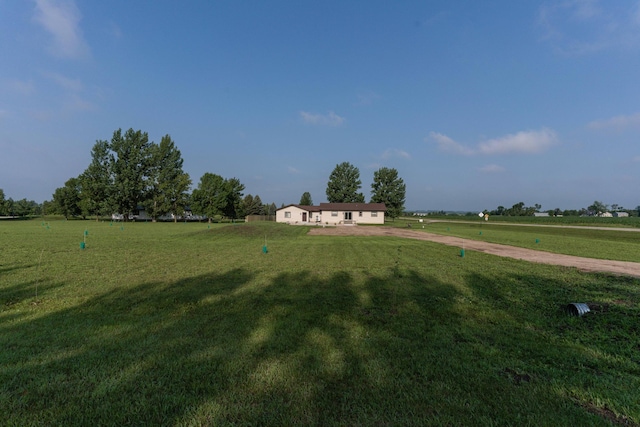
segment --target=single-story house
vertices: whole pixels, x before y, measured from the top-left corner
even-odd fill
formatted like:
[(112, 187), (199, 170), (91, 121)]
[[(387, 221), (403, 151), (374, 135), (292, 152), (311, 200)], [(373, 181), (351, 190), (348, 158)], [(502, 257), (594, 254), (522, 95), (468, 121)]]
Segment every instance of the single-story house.
[(621, 212), (614, 212), (613, 215), (615, 217), (629, 217), (629, 216), (628, 212), (624, 212), (620, 211)]
[(338, 225), (375, 224), (384, 224), (384, 215), (386, 208), (385, 203), (321, 203), (317, 206), (308, 206), (293, 204), (281, 208), (276, 211), (276, 222), (295, 224), (315, 224)]
[(548, 212), (534, 212), (533, 215), (535, 217), (548, 217), (550, 216)]

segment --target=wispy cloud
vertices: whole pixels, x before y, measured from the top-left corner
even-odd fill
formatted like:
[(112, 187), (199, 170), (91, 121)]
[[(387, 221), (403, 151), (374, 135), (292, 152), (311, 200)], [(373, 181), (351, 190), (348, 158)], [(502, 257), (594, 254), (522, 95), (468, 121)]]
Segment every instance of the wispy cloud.
[(79, 92), (83, 90), (83, 86), (82, 82), (78, 79), (72, 79), (57, 73), (44, 73), (44, 75), (52, 80), (61, 87), (70, 91), (75, 92)]
[(440, 150), (457, 154), (468, 155), (474, 154), (474, 150), (463, 145), (455, 141), (446, 135), (434, 132), (430, 132), (429, 137), (437, 143)]
[(317, 125), (332, 126), (334, 127), (342, 125), (346, 120), (346, 119), (338, 115), (332, 111), (329, 111), (327, 115), (310, 113), (310, 112), (301, 111), (300, 116), (302, 120), (305, 124)]
[(530, 154), (542, 152), (558, 141), (554, 131), (544, 128), (542, 130), (536, 131), (524, 131), (485, 141), (478, 144), (477, 148), (471, 148), (455, 141), (446, 135), (430, 131), (429, 138), (436, 142), (440, 150), (463, 155), (468, 155), (483, 154), (488, 155), (517, 153)]
[(36, 5), (34, 19), (38, 23), (47, 31), (52, 35), (53, 39), (50, 48), (51, 53), (56, 56), (61, 57), (75, 59), (86, 57), (90, 51), (80, 28), (81, 14), (75, 3), (71, 0), (35, 0)]
[(358, 100), (356, 104), (357, 105), (364, 106), (371, 105), (376, 101), (381, 98), (378, 94), (372, 91), (364, 91), (366, 92), (362, 92), (357, 95)]
[(8, 89), (23, 96), (27, 96), (35, 93), (36, 89), (33, 81), (12, 80), (7, 82)]
[(501, 166), (494, 164), (490, 164), (484, 166), (480, 168), (479, 169), (480, 172), (492, 174), (495, 173), (501, 173), (505, 171), (505, 168)]
[(612, 118), (602, 120), (598, 120), (590, 122), (587, 126), (588, 128), (596, 130), (608, 129), (623, 130), (629, 128), (636, 127), (640, 127), (640, 112), (634, 114), (617, 116)]
[(409, 159), (411, 158), (410, 154), (403, 150), (397, 149), (386, 149), (381, 156), (382, 159), (386, 160), (392, 158), (398, 158)]
[(526, 153), (537, 153), (543, 151), (556, 142), (557, 138), (554, 131), (547, 129), (543, 129), (539, 131), (524, 131), (514, 134), (510, 134), (499, 138), (486, 141), (479, 144), (479, 151), (484, 154)]
[(300, 170), (294, 167), (290, 166), (288, 168), (288, 172), (291, 174), (299, 174), (300, 172)]
[(631, 14), (627, 3), (596, 0), (564, 0), (544, 3), (539, 9), (537, 23), (542, 32), (542, 39), (550, 44), (558, 53), (573, 55), (582, 55), (610, 49), (635, 49), (640, 48), (640, 3), (637, 3)]

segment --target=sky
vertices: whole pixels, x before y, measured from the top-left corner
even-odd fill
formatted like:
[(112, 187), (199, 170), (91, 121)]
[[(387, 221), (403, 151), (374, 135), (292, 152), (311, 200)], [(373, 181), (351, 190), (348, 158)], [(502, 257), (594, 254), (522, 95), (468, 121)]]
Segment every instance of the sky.
[(45, 201), (70, 178), (79, 176), (91, 162), (91, 149), (97, 140), (110, 140), (115, 129), (143, 130), (156, 144), (168, 133), (180, 151), (195, 188), (205, 172), (241, 180), (247, 193), (277, 205), (298, 203), (303, 192), (310, 192), (314, 203), (327, 202), (325, 191), (332, 169), (346, 161), (359, 168), (363, 194), (369, 200), (374, 172), (382, 167), (395, 168), (406, 185), (407, 210), (489, 210), (522, 202), (548, 209), (580, 209), (597, 201), (634, 209), (640, 201), (640, 0), (534, 0), (314, 1), (284, 1), (0, 0), (0, 186), (7, 198)]

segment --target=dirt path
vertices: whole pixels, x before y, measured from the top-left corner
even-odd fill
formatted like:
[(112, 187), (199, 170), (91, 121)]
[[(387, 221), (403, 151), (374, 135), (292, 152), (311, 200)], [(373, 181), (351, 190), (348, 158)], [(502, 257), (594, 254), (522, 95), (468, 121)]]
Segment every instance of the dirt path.
[[(532, 262), (571, 267), (575, 267), (581, 271), (594, 272), (605, 272), (636, 277), (640, 278), (640, 263), (597, 259), (558, 254), (523, 248), (472, 240), (464, 240), (464, 250), (472, 250), (500, 256), (524, 260)], [(388, 236), (430, 241), (451, 246), (462, 247), (463, 238), (447, 236), (413, 230), (387, 227), (351, 227), (343, 226), (341, 227), (313, 228), (309, 231), (309, 235), (326, 235), (347, 236), (351, 235), (364, 236)]]

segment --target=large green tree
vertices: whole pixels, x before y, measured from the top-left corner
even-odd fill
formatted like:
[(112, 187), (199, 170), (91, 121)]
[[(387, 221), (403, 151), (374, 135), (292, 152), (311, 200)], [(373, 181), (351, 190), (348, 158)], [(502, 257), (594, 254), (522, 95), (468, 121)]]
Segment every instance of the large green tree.
[(397, 218), (403, 213), (405, 200), (406, 186), (402, 179), (398, 176), (398, 171), (394, 168), (383, 167), (374, 172), (373, 182), (371, 185), (371, 202), (376, 203), (385, 203), (387, 210), (386, 215), (392, 218)]
[(110, 153), (109, 142), (104, 140), (100, 140), (95, 143), (92, 149), (91, 155), (92, 161), (85, 171), (80, 175), (81, 195), (80, 205), (83, 211), (88, 215), (96, 217), (97, 222), (101, 216), (113, 214), (110, 204), (110, 190), (112, 187), (112, 175), (110, 169)]
[(224, 204), (222, 209), (223, 215), (229, 218), (235, 219), (240, 216), (243, 193), (245, 186), (236, 178), (231, 178), (224, 181)]
[(607, 211), (608, 210), (608, 206), (602, 202), (600, 201), (594, 201), (594, 203), (587, 208), (591, 215), (598, 215)]
[(311, 199), (311, 194), (308, 192), (304, 192), (301, 197), (299, 204), (299, 205), (304, 206), (312, 206), (313, 204), (312, 197)]
[(243, 194), (244, 186), (237, 178), (225, 179), (222, 176), (210, 173), (205, 173), (201, 178), (197, 188), (192, 192), (192, 209), (195, 213), (208, 216), (209, 222), (216, 216), (222, 216), (234, 219), (239, 217), (242, 212)]
[(361, 187), (361, 182), (358, 168), (348, 162), (344, 162), (335, 166), (329, 178), (326, 191), (327, 198), (330, 203), (364, 203), (364, 194), (357, 192)]
[(113, 176), (113, 190), (111, 196), (112, 206), (127, 220), (145, 200), (147, 192), (152, 165), (152, 151), (147, 132), (135, 131), (130, 128), (123, 135), (121, 129), (115, 131), (111, 140), (110, 169)]
[(182, 214), (189, 199), (188, 191), (191, 185), (191, 180), (188, 174), (183, 171), (183, 160), (180, 152), (177, 148), (169, 135), (165, 135), (158, 146), (154, 144), (150, 145), (151, 156), (151, 162), (148, 194), (146, 207), (154, 221), (159, 217), (168, 213), (173, 214), (174, 222), (177, 222), (178, 216)]
[(205, 173), (201, 178), (197, 188), (193, 190), (191, 198), (192, 202), (192, 211), (198, 214), (207, 216), (210, 222), (217, 215), (223, 215), (224, 193), (224, 178), (219, 175), (211, 173)]
[(63, 215), (67, 219), (81, 215), (80, 198), (81, 189), (80, 178), (72, 178), (67, 181), (63, 187), (56, 189), (53, 195), (53, 202), (56, 212)]
[(0, 216), (5, 215), (7, 215), (5, 208), (5, 194), (3, 190), (1, 188), (0, 190)]

